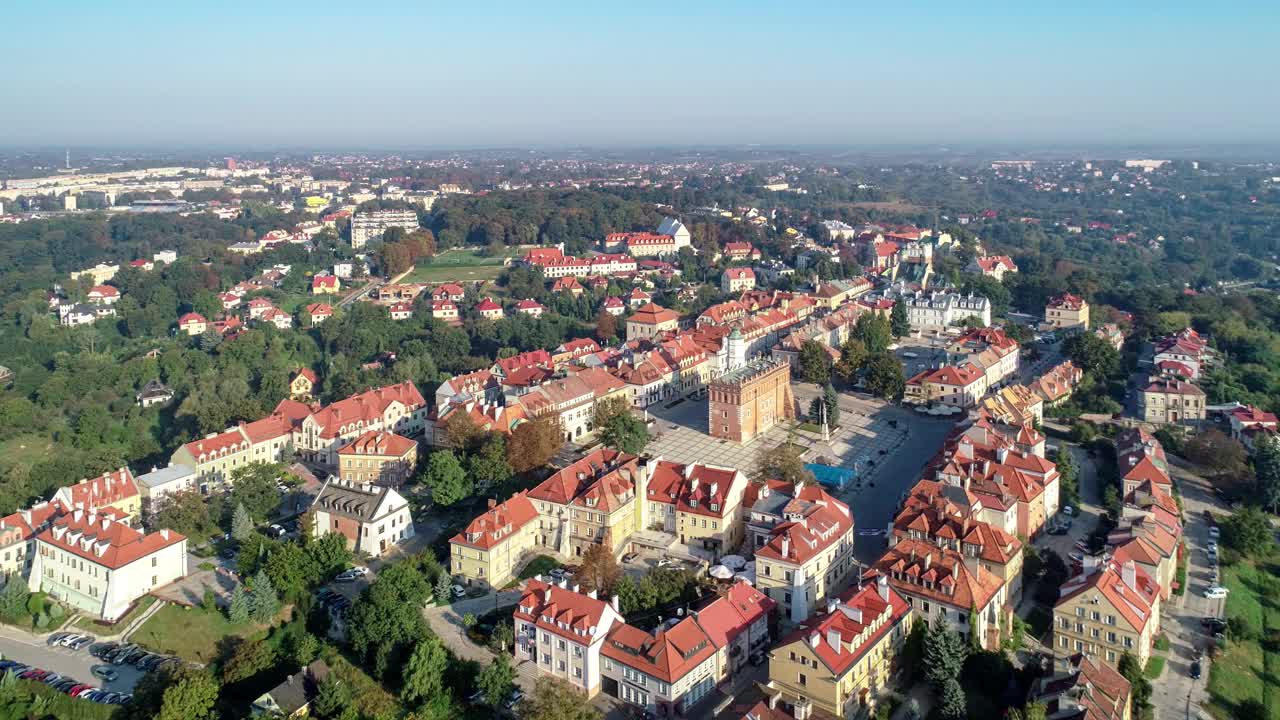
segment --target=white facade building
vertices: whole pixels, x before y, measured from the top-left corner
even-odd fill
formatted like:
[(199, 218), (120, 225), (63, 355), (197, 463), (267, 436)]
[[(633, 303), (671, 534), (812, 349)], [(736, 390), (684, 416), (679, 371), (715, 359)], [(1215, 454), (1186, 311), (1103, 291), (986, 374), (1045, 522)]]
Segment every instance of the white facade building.
[(378, 210), (369, 212), (359, 212), (354, 215), (351, 221), (351, 248), (356, 249), (362, 248), (368, 241), (380, 239), (387, 228), (398, 227), (410, 232), (419, 228), (418, 217), (416, 211), (410, 210)]

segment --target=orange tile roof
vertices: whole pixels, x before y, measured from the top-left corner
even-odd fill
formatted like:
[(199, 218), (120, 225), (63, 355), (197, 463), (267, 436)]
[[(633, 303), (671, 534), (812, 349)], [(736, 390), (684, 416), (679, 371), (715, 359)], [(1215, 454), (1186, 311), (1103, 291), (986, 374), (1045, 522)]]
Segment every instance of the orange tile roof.
[(538, 628), (583, 645), (591, 645), (604, 628), (602, 624), (608, 617), (611, 623), (617, 616), (607, 602), (536, 579), (526, 581), (523, 594), (512, 616), (534, 623)]
[(1113, 558), (1090, 573), (1082, 573), (1068, 580), (1060, 589), (1060, 596), (1055, 608), (1084, 593), (1092, 591), (1102, 594), (1131, 628), (1140, 633), (1148, 625), (1154, 614), (1152, 610), (1159, 593), (1159, 587), (1142, 568), (1134, 566), (1135, 581), (1132, 587), (1124, 582), (1122, 565)]
[(865, 577), (883, 573), (897, 592), (907, 595), (921, 596), (967, 613), (972, 608), (985, 609), (1002, 587), (1003, 581), (977, 564), (972, 570), (964, 561), (964, 557), (959, 552), (939, 547), (925, 541), (906, 539), (899, 541), (879, 558)]
[(121, 468), (116, 471), (110, 471), (90, 480), (82, 480), (77, 484), (70, 486), (70, 494), (71, 506), (92, 509), (122, 501), (139, 495), (139, 489), (129, 468)]
[(787, 521), (780, 523), (773, 528), (768, 542), (756, 550), (756, 556), (799, 565), (811, 559), (846, 536), (854, 527), (854, 518), (847, 505), (838, 500), (816, 485), (806, 485), (797, 490), (786, 491), (778, 489), (794, 498), (782, 509)]
[(338, 454), (351, 456), (360, 455), (371, 455), (401, 457), (417, 449), (417, 442), (394, 433), (388, 432), (371, 430), (360, 436), (340, 449)]
[(538, 517), (536, 509), (529, 500), (526, 492), (522, 491), (512, 496), (502, 503), (494, 506), (473, 520), (460, 532), (449, 541), (453, 544), (458, 544), (481, 549), (489, 549), (510, 537)]
[(911, 611), (907, 601), (892, 587), (873, 582), (851, 587), (839, 596), (834, 611), (815, 616), (780, 641), (776, 647), (781, 648), (797, 642), (806, 642), (812, 651), (837, 678), (842, 677), (896, 626)]
[[(600, 448), (555, 473), (528, 492), (531, 499), (566, 505), (579, 501), (594, 489), (593, 499), (599, 504), (602, 498), (608, 502), (614, 491), (630, 489), (634, 493), (634, 486), (631, 479), (638, 470), (638, 457), (608, 448)], [(607, 492), (600, 492), (600, 483), (607, 483)]]
[(113, 569), (118, 569), (162, 549), (185, 541), (185, 536), (170, 530), (162, 530), (145, 535), (121, 522), (115, 521), (99, 513), (76, 510), (54, 520), (49, 528), (39, 533), (38, 540), (83, 558), (93, 563)]
[(630, 625), (620, 624), (611, 631), (602, 649), (602, 655), (670, 684), (676, 683), (688, 673), (714, 656), (717, 650), (706, 633), (692, 617), (686, 617), (669, 629), (657, 631), (653, 636)]

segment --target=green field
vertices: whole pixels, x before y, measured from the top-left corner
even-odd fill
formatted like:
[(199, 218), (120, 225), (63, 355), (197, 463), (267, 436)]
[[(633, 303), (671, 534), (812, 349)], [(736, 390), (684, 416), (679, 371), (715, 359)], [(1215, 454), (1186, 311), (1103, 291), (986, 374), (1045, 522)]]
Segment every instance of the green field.
[(265, 630), (252, 623), (241, 625), (232, 624), (220, 611), (207, 611), (199, 607), (191, 608), (170, 604), (156, 612), (131, 636), (130, 641), (159, 652), (176, 655), (182, 659), (206, 664), (215, 658), (219, 650), (219, 642), (222, 638), (233, 635), (248, 638), (265, 636)]
[(0, 443), (0, 470), (18, 466), (29, 468), (34, 464), (48, 457), (49, 453), (53, 447), (53, 443), (46, 437), (36, 434), (23, 434)]
[(1260, 717), (1280, 720), (1280, 648), (1274, 639), (1280, 631), (1280, 568), (1270, 561), (1258, 563), (1242, 561), (1223, 568), (1223, 584), (1230, 589), (1227, 610), (1228, 620), (1243, 623), (1247, 637), (1231, 638), (1226, 652), (1211, 664), (1208, 688), (1212, 699), (1208, 709), (1219, 719)]
[(503, 271), (505, 258), (519, 256), (520, 251), (509, 248), (503, 257), (491, 257), (480, 254), (477, 250), (455, 248), (418, 263), (402, 282), (410, 283), (414, 282), (435, 283), (455, 281), (495, 280)]

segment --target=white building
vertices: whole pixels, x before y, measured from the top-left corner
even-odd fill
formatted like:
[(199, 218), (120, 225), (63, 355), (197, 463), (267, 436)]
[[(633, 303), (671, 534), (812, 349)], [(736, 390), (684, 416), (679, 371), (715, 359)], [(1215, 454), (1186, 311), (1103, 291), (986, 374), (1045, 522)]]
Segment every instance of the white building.
[(597, 598), (594, 591), (585, 595), (562, 585), (556, 586), (536, 578), (526, 583), (525, 590), (513, 614), (515, 639), (513, 652), (517, 662), (529, 661), (542, 673), (562, 679), (591, 697), (601, 689), (601, 651), (612, 628), (623, 623), (616, 596), (609, 602)]
[(410, 232), (419, 228), (418, 217), (416, 211), (410, 210), (378, 210), (369, 212), (359, 212), (354, 215), (351, 221), (351, 245), (353, 249), (359, 249), (372, 240), (380, 239), (387, 228), (398, 227)]
[(657, 234), (662, 235), (669, 235), (673, 237), (675, 241), (675, 247), (677, 251), (681, 248), (691, 246), (691, 232), (676, 218), (664, 217), (657, 230)]
[(906, 305), (910, 326), (915, 329), (934, 327), (945, 327), (960, 323), (971, 317), (976, 317), (983, 328), (991, 324), (991, 303), (987, 298), (980, 296), (941, 292), (926, 293), (918, 291), (902, 297)]
[(184, 576), (186, 565), (186, 537), (167, 529), (145, 534), (113, 519), (114, 513), (99, 513), (79, 509), (54, 520), (50, 527), (37, 535), (37, 546), (28, 583), (31, 591), (42, 591), (62, 602), (101, 619), (114, 621), (124, 614), (137, 599)]
[(408, 503), (400, 494), (390, 487), (361, 484), (330, 477), (318, 493), (311, 507), (314, 517), (313, 533), (318, 537), (330, 533), (339, 533), (345, 536), (349, 546), (356, 552), (371, 556), (380, 556), (415, 534)]
[(155, 468), (150, 472), (134, 477), (141, 494), (144, 508), (154, 507), (155, 503), (180, 492), (198, 489), (197, 474), (194, 467), (182, 464), (171, 464), (163, 468)]

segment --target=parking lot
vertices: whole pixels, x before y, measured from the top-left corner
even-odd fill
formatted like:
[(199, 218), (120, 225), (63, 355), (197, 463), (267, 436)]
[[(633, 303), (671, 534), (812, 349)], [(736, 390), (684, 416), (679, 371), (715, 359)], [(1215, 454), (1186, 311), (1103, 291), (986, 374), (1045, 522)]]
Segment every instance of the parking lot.
[[(75, 680), (75, 685), (87, 685), (111, 693), (129, 695), (145, 672), (132, 664), (113, 664), (89, 654), (95, 642), (85, 642), (77, 649), (55, 644), (41, 637), (6, 633), (0, 636), (0, 653), (5, 661), (19, 663), (27, 668), (20, 672), (39, 669), (60, 676), (57, 680)], [(93, 669), (100, 666), (108, 666), (112, 674), (111, 680), (95, 676)], [(56, 638), (63, 634), (56, 633), (49, 638)], [(97, 641), (92, 636), (88, 636), (93, 641)]]

